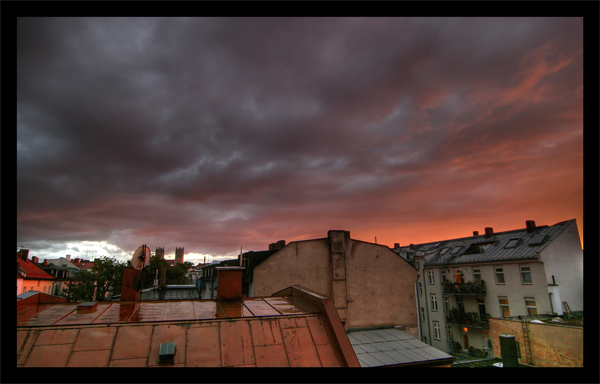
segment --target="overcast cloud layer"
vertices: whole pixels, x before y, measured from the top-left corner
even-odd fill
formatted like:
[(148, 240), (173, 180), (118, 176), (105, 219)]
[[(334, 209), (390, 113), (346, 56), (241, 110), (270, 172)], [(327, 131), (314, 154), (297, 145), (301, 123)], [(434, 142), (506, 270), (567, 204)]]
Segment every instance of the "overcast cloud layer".
[(102, 244), (104, 254), (128, 258), (138, 245), (165, 246), (167, 255), (183, 245), (187, 254), (237, 255), (240, 250), (265, 250), (269, 243), (326, 237), (329, 229), (349, 230), (353, 238), (393, 246), (467, 236), (490, 225), (497, 231), (523, 228), (527, 219), (542, 225), (575, 218), (583, 229), (583, 21), (579, 18), (535, 18), (320, 18), (316, 19), (258, 18), (31, 18), (18, 20), (17, 67), (17, 241), (39, 257), (70, 254), (85, 257), (86, 244)]

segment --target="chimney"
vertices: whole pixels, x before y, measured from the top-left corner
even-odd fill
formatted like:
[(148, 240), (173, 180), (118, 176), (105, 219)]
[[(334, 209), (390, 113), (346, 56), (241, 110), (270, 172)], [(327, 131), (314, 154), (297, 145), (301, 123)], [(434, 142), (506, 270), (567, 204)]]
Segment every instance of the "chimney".
[(414, 250), (415, 249), (415, 245), (414, 244), (410, 244), (409, 246), (410, 250)]
[(66, 255), (67, 260), (71, 261), (69, 260), (71, 260), (71, 255)]
[(79, 263), (81, 259), (78, 257), (74, 259), (75, 264), (76, 263)]
[(532, 233), (536, 228), (536, 226), (535, 221), (531, 220), (527, 220), (526, 223), (527, 233)]
[(29, 260), (28, 259), (28, 256), (29, 250), (25, 249), (21, 249), (20, 254), (21, 259), (25, 261)]
[(394, 243), (394, 249), (396, 249), (400, 248), (400, 244), (398, 243)]
[(277, 241), (277, 243), (275, 245), (275, 249), (278, 250), (283, 249), (281, 248), (285, 247), (285, 240), (279, 240), (281, 241)]
[(276, 243), (273, 243), (269, 244), (269, 251), (275, 251), (276, 249)]
[(234, 267), (216, 267), (218, 280), (217, 297), (217, 301), (228, 300), (242, 299), (242, 280), (244, 267), (232, 266)]
[(125, 267), (124, 272), (122, 285), (121, 290), (120, 302), (129, 301), (140, 301), (141, 276), (136, 279), (136, 276), (141, 272), (133, 267)]
[(43, 264), (46, 268), (48, 265), (48, 259), (45, 259), (43, 263)]
[(473, 231), (473, 236), (478, 236), (479, 234), (479, 232), (477, 231)]
[(32, 256), (32, 262), (36, 264), (39, 262), (39, 258), (36, 256)]
[(493, 234), (493, 228), (491, 227), (486, 227), (485, 230), (485, 237), (488, 238), (492, 236)]

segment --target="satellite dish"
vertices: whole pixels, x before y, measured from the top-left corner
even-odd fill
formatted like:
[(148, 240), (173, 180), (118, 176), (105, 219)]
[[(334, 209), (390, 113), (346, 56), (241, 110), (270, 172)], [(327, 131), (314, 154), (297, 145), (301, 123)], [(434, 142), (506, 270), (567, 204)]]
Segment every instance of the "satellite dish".
[(132, 267), (139, 270), (143, 269), (146, 263), (146, 260), (148, 260), (150, 256), (150, 249), (144, 244), (136, 249), (136, 250), (133, 254), (131, 261)]

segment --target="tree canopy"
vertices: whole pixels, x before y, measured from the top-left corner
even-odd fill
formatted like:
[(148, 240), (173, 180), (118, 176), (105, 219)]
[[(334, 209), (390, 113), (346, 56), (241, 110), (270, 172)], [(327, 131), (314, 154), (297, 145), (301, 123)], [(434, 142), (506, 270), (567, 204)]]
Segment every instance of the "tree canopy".
[(68, 279), (64, 295), (69, 302), (92, 301), (94, 296), (94, 289), (96, 289), (96, 301), (102, 301), (107, 299), (107, 293), (115, 294), (120, 293), (123, 279), (125, 264), (124, 262), (120, 262), (114, 258), (104, 256), (94, 260), (94, 265), (90, 270), (82, 269)]

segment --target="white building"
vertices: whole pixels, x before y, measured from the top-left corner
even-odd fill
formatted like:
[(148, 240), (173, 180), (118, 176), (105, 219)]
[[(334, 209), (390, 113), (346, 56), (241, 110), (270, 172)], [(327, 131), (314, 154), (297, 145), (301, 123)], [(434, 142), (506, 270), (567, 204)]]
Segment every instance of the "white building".
[(474, 231), (474, 236), (395, 248), (396, 253), (415, 263), (418, 270), (417, 291), (422, 340), (436, 348), (452, 353), (475, 348), (483, 356), (492, 354), (488, 318), (549, 314), (562, 315), (565, 308), (563, 302), (574, 312), (583, 311), (583, 254), (576, 220), (569, 220), (550, 226), (536, 226), (534, 221), (527, 221), (524, 229), (494, 233), (492, 228), (486, 228), (483, 236)]

